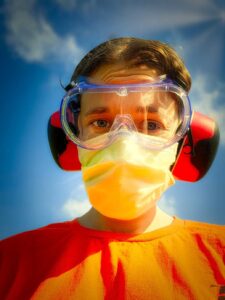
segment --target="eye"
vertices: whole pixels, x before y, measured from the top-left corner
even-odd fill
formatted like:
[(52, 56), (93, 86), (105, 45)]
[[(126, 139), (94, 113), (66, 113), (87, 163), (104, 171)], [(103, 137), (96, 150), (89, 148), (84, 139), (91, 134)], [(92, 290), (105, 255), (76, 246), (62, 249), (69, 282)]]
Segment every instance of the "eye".
[(109, 123), (108, 121), (101, 119), (94, 121), (92, 124), (97, 127), (102, 128), (108, 128), (110, 124)]
[(163, 127), (162, 124), (161, 124), (158, 122), (152, 120), (148, 120), (150, 121), (147, 121), (147, 129), (150, 131), (154, 131), (160, 129), (164, 128)]
[(162, 126), (159, 122), (153, 121), (148, 121), (148, 130), (156, 130), (162, 128)]

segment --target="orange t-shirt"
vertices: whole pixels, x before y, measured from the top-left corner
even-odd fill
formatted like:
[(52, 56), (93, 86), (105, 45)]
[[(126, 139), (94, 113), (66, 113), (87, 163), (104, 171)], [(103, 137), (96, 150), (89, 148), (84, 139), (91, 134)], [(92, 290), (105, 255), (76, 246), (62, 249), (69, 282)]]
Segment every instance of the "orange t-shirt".
[(189, 299), (204, 300), (225, 299), (225, 226), (213, 225), (196, 222), (179, 220), (175, 218), (171, 225), (151, 232), (135, 235), (98, 231), (82, 227), (76, 220), (63, 223), (54, 224), (35, 230), (16, 235), (0, 242), (0, 300), (15, 300), (38, 299), (42, 300), (75, 299), (81, 300), (102, 299), (108, 300), (133, 299), (144, 300), (155, 299), (176, 300)]

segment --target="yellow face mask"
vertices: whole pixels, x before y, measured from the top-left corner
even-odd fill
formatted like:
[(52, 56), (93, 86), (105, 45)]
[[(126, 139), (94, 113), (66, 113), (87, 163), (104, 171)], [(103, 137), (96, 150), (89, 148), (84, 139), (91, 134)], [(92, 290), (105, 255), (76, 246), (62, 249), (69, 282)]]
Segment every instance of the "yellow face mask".
[(138, 217), (154, 206), (157, 201), (165, 190), (172, 185), (175, 181), (169, 167), (175, 162), (177, 147), (177, 143), (161, 151), (150, 150), (138, 144), (135, 135), (140, 133), (135, 133), (128, 136), (121, 136), (109, 146), (101, 150), (90, 150), (78, 148), (79, 157), (82, 167), (82, 173), (83, 179), (89, 199), (93, 207), (104, 216), (115, 219), (124, 220), (130, 220)]

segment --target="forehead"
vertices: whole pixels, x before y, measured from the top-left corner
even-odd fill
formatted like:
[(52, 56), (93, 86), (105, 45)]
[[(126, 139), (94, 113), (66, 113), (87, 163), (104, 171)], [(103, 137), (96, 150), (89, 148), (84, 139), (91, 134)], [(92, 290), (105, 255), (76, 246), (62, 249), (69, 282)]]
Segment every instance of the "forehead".
[(144, 116), (156, 116), (161, 117), (166, 116), (168, 122), (170, 122), (178, 116), (178, 111), (179, 111), (176, 100), (174, 99), (174, 95), (162, 92), (163, 93), (158, 92), (140, 93), (130, 93), (126, 96), (120, 96), (115, 93), (105, 94), (107, 93), (99, 94), (87, 94), (82, 96), (81, 106), (80, 117), (85, 118), (113, 118), (119, 114), (128, 114), (133, 116), (133, 118), (140, 118)]
[[(168, 107), (175, 101), (171, 101), (174, 96), (168, 93), (157, 92), (141, 93), (129, 93), (128, 96), (120, 96), (115, 92), (107, 94), (105, 93), (99, 94), (86, 94), (82, 96), (81, 107), (81, 113), (89, 111), (96, 107), (108, 107), (113, 109), (122, 103), (128, 107), (135, 107), (155, 105), (163, 107)], [(104, 84), (121, 84), (144, 83), (150, 83), (154, 81), (160, 74), (154, 69), (150, 69), (145, 66), (141, 66), (134, 68), (127, 68), (121, 65), (104, 65), (94, 72), (92, 76), (88, 79), (91, 83)]]
[(171, 93), (166, 92), (162, 91), (136, 92), (129, 92), (126, 96), (122, 96), (115, 91), (108, 93), (87, 93), (82, 95), (81, 108), (81, 112), (84, 112), (93, 108), (98, 107), (107, 107), (110, 109), (115, 109), (124, 107), (125, 108), (134, 109), (142, 107), (149, 108), (147, 107), (167, 108), (172, 106), (175, 107), (177, 102), (175, 96)]
[(111, 84), (126, 83), (134, 83), (151, 82), (152, 80), (160, 75), (158, 71), (155, 69), (151, 69), (145, 66), (141, 66), (130, 68), (125, 67), (127, 66), (119, 65), (103, 65), (94, 72), (89, 78), (91, 82), (96, 83), (102, 84), (107, 83)]

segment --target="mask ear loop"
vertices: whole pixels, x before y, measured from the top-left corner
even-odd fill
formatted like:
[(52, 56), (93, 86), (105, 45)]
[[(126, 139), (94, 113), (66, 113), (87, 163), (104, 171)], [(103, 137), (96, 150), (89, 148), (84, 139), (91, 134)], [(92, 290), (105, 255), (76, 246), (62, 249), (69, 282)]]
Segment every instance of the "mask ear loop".
[[(171, 165), (170, 170), (172, 171), (174, 167), (175, 166), (181, 152), (182, 151), (186, 154), (189, 155), (191, 155), (193, 157), (196, 155), (194, 147), (192, 131), (191, 132), (191, 128), (190, 127), (184, 136), (178, 143), (177, 151), (176, 155), (176, 159), (174, 163)], [(187, 135), (187, 141), (185, 145), (184, 142), (186, 138)], [(183, 149), (187, 148), (187, 150), (183, 150)]]
[[(188, 138), (187, 141), (187, 142), (184, 146), (183, 144), (184, 152), (184, 153), (189, 155), (194, 156), (196, 155), (194, 147), (193, 137), (192, 132), (190, 127), (186, 134)], [(179, 150), (180, 152), (180, 148), (179, 146)], [(186, 147), (187, 149), (187, 150), (185, 149)], [(182, 142), (181, 145), (182, 147)]]

